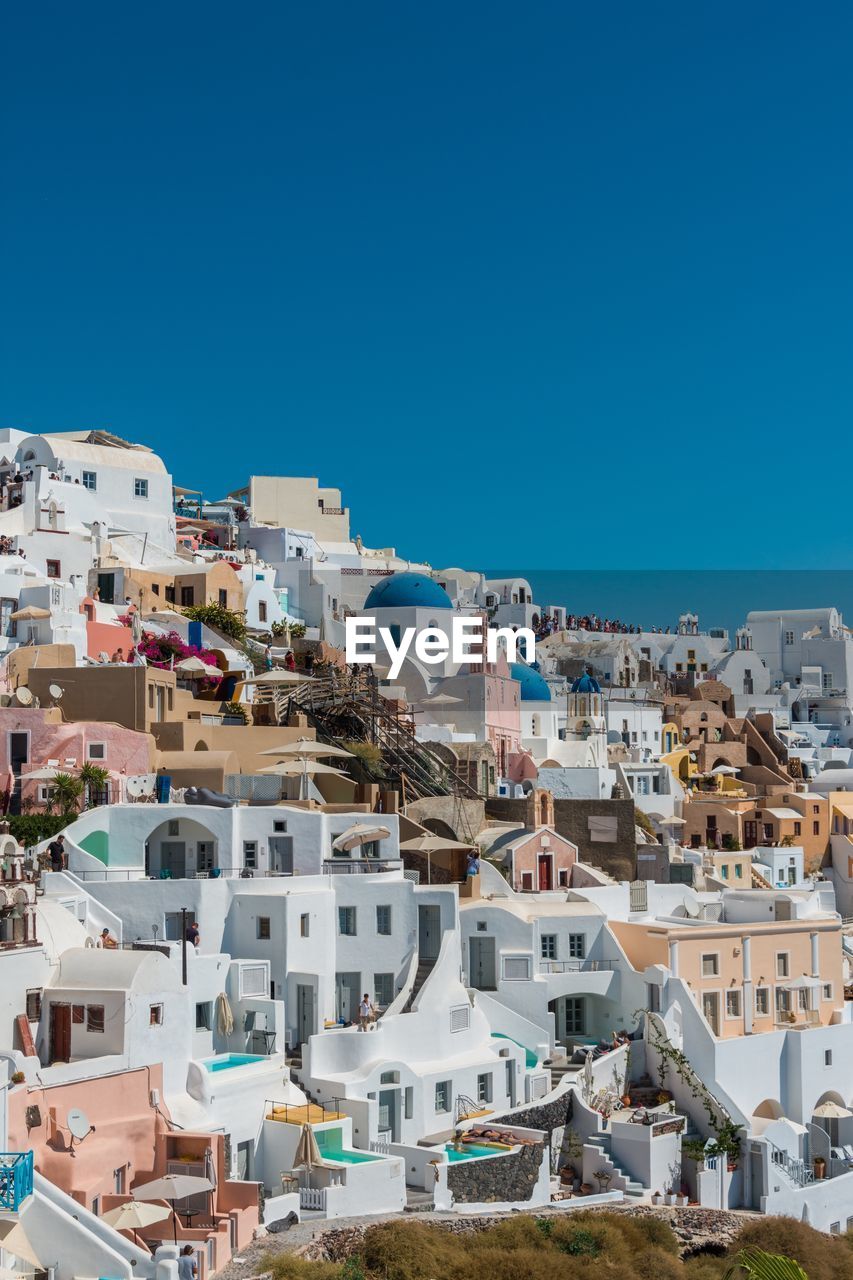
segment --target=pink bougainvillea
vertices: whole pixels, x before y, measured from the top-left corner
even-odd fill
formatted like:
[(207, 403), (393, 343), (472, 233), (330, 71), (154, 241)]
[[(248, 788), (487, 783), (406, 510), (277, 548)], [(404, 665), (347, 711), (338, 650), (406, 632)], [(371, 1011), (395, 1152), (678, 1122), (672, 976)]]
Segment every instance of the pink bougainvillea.
[[(217, 661), (214, 651), (187, 644), (177, 632), (173, 631), (164, 635), (144, 631), (142, 637), (136, 648), (137, 652), (146, 659), (148, 665), (160, 668), (170, 669), (186, 658), (196, 657), (211, 667), (216, 667)], [(203, 688), (213, 688), (217, 681), (205, 679), (197, 683)]]

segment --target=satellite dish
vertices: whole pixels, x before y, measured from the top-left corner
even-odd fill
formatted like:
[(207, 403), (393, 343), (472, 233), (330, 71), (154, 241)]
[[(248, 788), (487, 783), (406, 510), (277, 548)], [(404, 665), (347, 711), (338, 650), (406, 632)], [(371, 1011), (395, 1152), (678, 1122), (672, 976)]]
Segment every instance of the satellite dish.
[(54, 683), (49, 685), (49, 693), (52, 698), (57, 701), (61, 699), (64, 691), (61, 687)]
[(34, 698), (31, 692), (26, 686), (20, 686), (15, 692), (15, 696), (20, 705), (25, 706), (30, 706)]
[(698, 919), (702, 913), (702, 904), (695, 894), (689, 893), (684, 896), (683, 905), (687, 916), (692, 919)]
[(91, 1131), (92, 1127), (86, 1114), (82, 1109), (74, 1108), (69, 1110), (67, 1118), (67, 1126), (73, 1137), (80, 1141), (86, 1138)]

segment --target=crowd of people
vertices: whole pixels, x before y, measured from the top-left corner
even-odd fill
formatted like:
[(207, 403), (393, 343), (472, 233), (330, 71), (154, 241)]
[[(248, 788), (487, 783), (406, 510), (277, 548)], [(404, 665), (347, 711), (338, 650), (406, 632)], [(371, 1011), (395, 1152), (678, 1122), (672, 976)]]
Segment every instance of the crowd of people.
[(638, 634), (643, 630), (639, 624), (628, 624), (618, 619), (602, 618), (596, 614), (584, 615), (568, 614), (566, 626), (570, 630), (583, 630), (591, 632), (618, 634)]

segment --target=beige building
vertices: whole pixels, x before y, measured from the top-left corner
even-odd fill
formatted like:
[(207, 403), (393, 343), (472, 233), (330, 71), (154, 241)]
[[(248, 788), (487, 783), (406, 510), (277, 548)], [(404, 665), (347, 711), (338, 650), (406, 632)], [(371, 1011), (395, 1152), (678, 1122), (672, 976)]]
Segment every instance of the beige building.
[(203, 705), (212, 710), (217, 709), (219, 704), (199, 704), (188, 691), (177, 688), (175, 673), (158, 668), (116, 664), (85, 667), (34, 667), (29, 670), (28, 686), (44, 706), (51, 702), (50, 685), (55, 684), (62, 689), (62, 712), (67, 721), (86, 720), (112, 722), (140, 732), (151, 732), (153, 725), (166, 720), (182, 720), (195, 708)]
[(349, 522), (349, 509), (343, 506), (341, 490), (334, 488), (321, 487), (317, 478), (266, 476), (252, 476), (245, 487), (231, 492), (229, 496), (243, 502), (251, 511), (254, 522), (278, 528), (283, 527), (311, 532), (320, 542), (346, 542), (350, 541)]
[(210, 604), (219, 604), (236, 613), (244, 611), (244, 592), (242, 583), (230, 563), (224, 560), (203, 563), (188, 561), (183, 569), (172, 566), (147, 568), (105, 565), (92, 575), (101, 602), (119, 605), (127, 598), (144, 613), (172, 606), (182, 608)]

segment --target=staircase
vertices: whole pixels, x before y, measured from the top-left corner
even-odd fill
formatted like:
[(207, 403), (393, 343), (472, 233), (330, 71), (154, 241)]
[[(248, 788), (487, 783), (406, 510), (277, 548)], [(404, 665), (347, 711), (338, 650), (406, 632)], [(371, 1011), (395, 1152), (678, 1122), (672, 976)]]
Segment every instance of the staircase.
[(610, 1136), (606, 1133), (598, 1133), (587, 1137), (584, 1141), (584, 1145), (597, 1148), (601, 1154), (601, 1167), (611, 1173), (613, 1180), (621, 1183), (622, 1187), (613, 1189), (622, 1189), (625, 1196), (633, 1198), (643, 1197), (646, 1193), (646, 1189), (639, 1183), (631, 1178), (612, 1158), (610, 1152)]
[(753, 888), (760, 889), (772, 889), (772, 885), (753, 867), (751, 869), (751, 883)]
[(577, 1076), (583, 1069), (582, 1064), (572, 1063), (566, 1057), (558, 1058), (552, 1057), (548, 1065), (548, 1069), (550, 1073), (551, 1092), (560, 1085), (567, 1074)]
[(414, 799), (452, 794), (465, 798), (479, 798), (479, 792), (454, 770), (444, 758), (430, 746), (417, 740), (412, 722), (406, 715), (398, 712), (366, 681), (352, 679), (348, 673), (336, 672), (331, 676), (303, 685), (275, 704), (279, 723), (286, 723), (292, 709), (304, 712), (320, 739), (353, 741), (374, 744), (381, 752), (386, 777), (405, 788), (406, 799)]
[(425, 961), (419, 961), (412, 990), (402, 1012), (407, 1013), (411, 1012), (413, 1004), (424, 983), (432, 971), (435, 965), (435, 959)]

